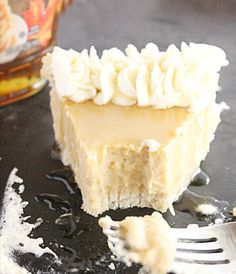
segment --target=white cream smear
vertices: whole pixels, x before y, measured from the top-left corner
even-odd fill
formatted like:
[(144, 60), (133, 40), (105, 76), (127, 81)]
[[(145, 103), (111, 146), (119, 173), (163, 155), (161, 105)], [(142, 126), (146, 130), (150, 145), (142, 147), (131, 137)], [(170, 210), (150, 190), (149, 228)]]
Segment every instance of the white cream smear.
[(210, 204), (200, 204), (196, 209), (196, 211), (204, 215), (213, 215), (217, 213), (218, 212), (218, 208), (217, 207)]
[(32, 230), (41, 224), (42, 220), (38, 219), (38, 220), (35, 224), (31, 224), (26, 221), (30, 216), (24, 217), (22, 216), (24, 212), (24, 208), (28, 205), (28, 201), (23, 201), (19, 194), (14, 190), (13, 185), (18, 184), (19, 186), (19, 193), (22, 193), (24, 190), (23, 180), (16, 175), (18, 169), (14, 168), (9, 175), (5, 190), (1, 213), (0, 220), (0, 243), (1, 247), (0, 258), (0, 272), (3, 274), (23, 274), (30, 273), (25, 268), (21, 267), (17, 264), (16, 259), (14, 255), (15, 252), (24, 253), (33, 253), (37, 257), (39, 257), (46, 253), (52, 254), (57, 260), (56, 254), (48, 247), (43, 248), (39, 246), (43, 243), (43, 239), (39, 238), (35, 239), (28, 236)]

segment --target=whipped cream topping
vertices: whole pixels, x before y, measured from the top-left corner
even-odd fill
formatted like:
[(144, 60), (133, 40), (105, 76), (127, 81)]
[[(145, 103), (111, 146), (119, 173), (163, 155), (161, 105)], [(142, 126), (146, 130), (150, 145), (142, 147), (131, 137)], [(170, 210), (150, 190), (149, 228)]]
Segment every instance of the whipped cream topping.
[(136, 104), (141, 107), (150, 106), (160, 109), (169, 108), (175, 106), (188, 107), (190, 111), (199, 111), (205, 109), (209, 104), (215, 100), (216, 92), (219, 88), (218, 84), (219, 78), (219, 72), (222, 66), (226, 66), (228, 62), (224, 51), (217, 47), (205, 44), (197, 44), (191, 43), (188, 45), (182, 42), (180, 51), (175, 45), (171, 44), (165, 52), (160, 52), (157, 46), (152, 43), (147, 44), (144, 49), (139, 52), (136, 47), (129, 44), (124, 53), (115, 47), (108, 50), (104, 50), (101, 57), (98, 56), (95, 48), (91, 47), (90, 51), (86, 50), (79, 52), (72, 50), (64, 50), (56, 46), (51, 54), (47, 54), (43, 59), (43, 67), (41, 73), (42, 76), (50, 81), (51, 86), (56, 90), (60, 98), (67, 99), (79, 103), (92, 99), (95, 104), (104, 105), (110, 102), (122, 106), (130, 106)]

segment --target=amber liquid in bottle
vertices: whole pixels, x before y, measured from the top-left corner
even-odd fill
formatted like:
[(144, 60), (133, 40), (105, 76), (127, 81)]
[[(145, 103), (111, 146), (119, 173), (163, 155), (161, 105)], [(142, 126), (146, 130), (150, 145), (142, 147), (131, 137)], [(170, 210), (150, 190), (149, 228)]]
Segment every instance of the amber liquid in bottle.
[(7, 64), (0, 65), (0, 107), (23, 99), (31, 96), (35, 94), (41, 90), (47, 82), (45, 80), (40, 78), (41, 61), (43, 56), (48, 52), (50, 52), (55, 42), (52, 40), (49, 46), (43, 49), (41, 49), (33, 55), (25, 58), (21, 58), (20, 59)]

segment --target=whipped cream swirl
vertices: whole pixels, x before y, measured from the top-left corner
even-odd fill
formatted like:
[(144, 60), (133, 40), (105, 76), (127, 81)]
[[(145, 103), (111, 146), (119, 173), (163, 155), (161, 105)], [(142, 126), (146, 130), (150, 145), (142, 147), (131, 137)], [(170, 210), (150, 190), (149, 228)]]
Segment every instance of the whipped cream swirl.
[(180, 51), (175, 45), (171, 44), (165, 52), (160, 52), (157, 46), (152, 43), (147, 44), (146, 47), (139, 52), (135, 46), (129, 44), (124, 53), (115, 47), (108, 50), (104, 50), (101, 57), (98, 56), (95, 48), (91, 47), (90, 51), (84, 50), (80, 53), (73, 50), (65, 50), (58, 47), (55, 47), (52, 53), (45, 56), (43, 60), (42, 77), (48, 79), (60, 97), (79, 103), (87, 100), (92, 99), (95, 104), (102, 105), (113, 103), (122, 106), (130, 106), (136, 104), (141, 107), (150, 106), (160, 109), (170, 108), (175, 106), (188, 107), (190, 112), (204, 110), (209, 104), (215, 100), (216, 92), (219, 88), (218, 84), (219, 78), (219, 72), (222, 66), (228, 65), (225, 53), (222, 49), (211, 45), (190, 43), (189, 45), (183, 42)]

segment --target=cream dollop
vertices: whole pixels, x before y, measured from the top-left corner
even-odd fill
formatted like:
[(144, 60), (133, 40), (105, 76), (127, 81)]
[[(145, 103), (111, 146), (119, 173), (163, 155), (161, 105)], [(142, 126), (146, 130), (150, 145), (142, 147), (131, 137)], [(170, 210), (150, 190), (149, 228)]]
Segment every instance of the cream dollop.
[(48, 79), (57, 92), (60, 97), (76, 102), (80, 103), (93, 98), (96, 94), (96, 88), (91, 77), (91, 59), (88, 54), (88, 50), (84, 50), (80, 53), (73, 50), (65, 50), (58, 47), (55, 47), (52, 54), (47, 54), (43, 59), (43, 68), (41, 72), (42, 77)]
[(191, 43), (188, 45), (183, 42), (180, 50), (174, 45), (170, 45), (165, 52), (160, 52), (157, 46), (152, 43), (147, 44), (146, 47), (139, 52), (136, 47), (129, 44), (124, 53), (115, 47), (108, 50), (104, 50), (102, 55), (99, 59), (95, 48), (91, 47), (90, 52), (84, 49), (81, 53), (71, 50), (67, 51), (55, 46), (52, 53), (47, 55), (43, 60), (42, 76), (49, 80), (56, 90), (59, 96), (77, 102), (83, 102), (87, 100), (92, 99), (95, 104), (104, 105), (111, 102), (118, 105), (124, 106), (128, 106), (136, 104), (141, 107), (150, 106), (161, 109), (169, 108), (175, 106), (188, 107), (190, 111), (198, 111), (206, 108), (211, 102), (215, 100), (216, 92), (218, 90), (219, 72), (222, 66), (226, 66), (228, 62), (224, 51), (217, 47), (205, 44), (197, 44)]

